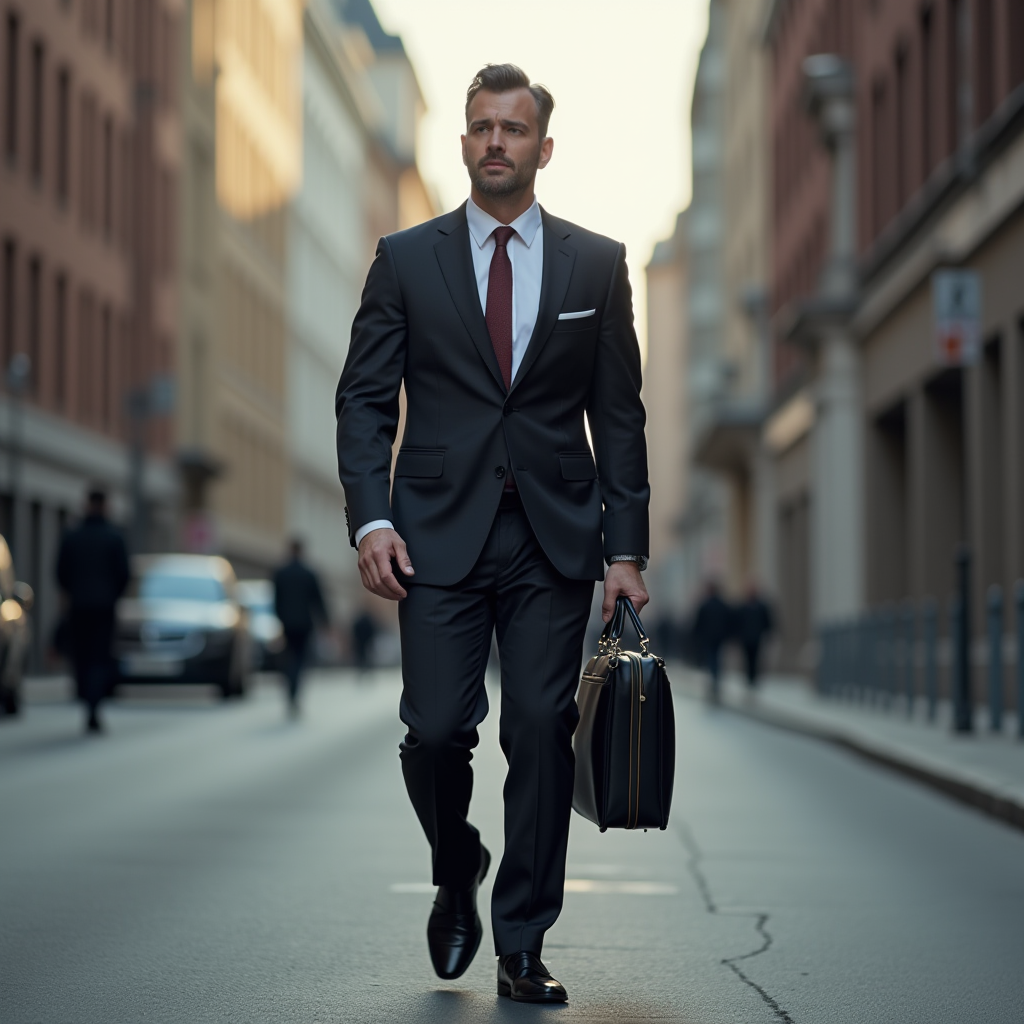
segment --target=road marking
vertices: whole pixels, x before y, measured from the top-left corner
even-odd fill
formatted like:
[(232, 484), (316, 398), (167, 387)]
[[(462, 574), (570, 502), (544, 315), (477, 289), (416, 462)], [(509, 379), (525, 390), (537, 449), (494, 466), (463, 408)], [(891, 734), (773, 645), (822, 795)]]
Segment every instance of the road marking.
[(570, 893), (597, 894), (619, 894), (643, 896), (677, 895), (679, 890), (677, 886), (672, 884), (647, 881), (616, 881), (572, 878), (565, 881), (565, 892)]
[[(617, 894), (640, 896), (655, 896), (678, 895), (678, 886), (672, 884), (647, 881), (617, 881), (571, 878), (565, 880), (565, 892), (579, 894), (596, 894), (600, 895)], [(401, 882), (392, 884), (388, 887), (392, 893), (405, 894), (434, 894), (437, 888), (433, 884), (424, 882)]]

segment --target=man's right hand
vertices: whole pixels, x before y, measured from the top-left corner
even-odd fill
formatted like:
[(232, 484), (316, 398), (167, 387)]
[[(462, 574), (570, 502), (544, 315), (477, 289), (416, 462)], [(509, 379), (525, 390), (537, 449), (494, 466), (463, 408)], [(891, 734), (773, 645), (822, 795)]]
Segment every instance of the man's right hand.
[(397, 564), (400, 571), (408, 577), (414, 574), (405, 543), (395, 530), (382, 528), (372, 531), (364, 536), (359, 546), (358, 565), (363, 585), (370, 592), (382, 598), (397, 601), (407, 597), (407, 591), (401, 586), (392, 569), (392, 558)]

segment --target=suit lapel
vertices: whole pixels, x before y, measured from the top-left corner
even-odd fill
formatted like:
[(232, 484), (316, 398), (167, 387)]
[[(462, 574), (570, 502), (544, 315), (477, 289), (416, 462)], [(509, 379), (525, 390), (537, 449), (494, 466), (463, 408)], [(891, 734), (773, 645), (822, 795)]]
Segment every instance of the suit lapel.
[(565, 241), (571, 232), (564, 223), (550, 216), (542, 209), (544, 257), (540, 300), (537, 319), (531, 339), (512, 385), (512, 391), (519, 384), (536, 360), (539, 353), (550, 336), (555, 325), (566, 294), (574, 266), (577, 250)]
[(471, 242), (464, 204), (442, 220), (437, 229), (445, 236), (433, 246), (444, 279), (455, 306), (480, 355), (503, 391), (505, 386), (486, 324), (480, 302), (470, 247)]

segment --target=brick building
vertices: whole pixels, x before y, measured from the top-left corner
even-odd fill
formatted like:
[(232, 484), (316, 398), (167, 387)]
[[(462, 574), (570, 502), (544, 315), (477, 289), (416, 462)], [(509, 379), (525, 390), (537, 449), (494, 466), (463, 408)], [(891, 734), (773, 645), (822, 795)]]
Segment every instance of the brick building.
[[(111, 488), (115, 515), (126, 522), (131, 513), (132, 474), (125, 444), (131, 429), (126, 411), (130, 391), (145, 394), (172, 369), (175, 325), (172, 271), (176, 175), (174, 43), (177, 5), (169, 0), (9, 0), (0, 4), (0, 117), (3, 123), (0, 174), (0, 369), (5, 375), (19, 353), (30, 361), (20, 403), (14, 402), (10, 377), (5, 378), (0, 408), (0, 530), (13, 537), (18, 574), (37, 588), (35, 660), (38, 665), (58, 610), (52, 575), (57, 542), (65, 522), (77, 512), (88, 484), (97, 481)], [(144, 463), (139, 510), (148, 509), (150, 540), (168, 533), (175, 483), (166, 455), (170, 438), (167, 420), (151, 415), (140, 421), (139, 438), (153, 456)]]
[[(769, 6), (765, 34), (772, 60), (773, 242), (772, 292), (777, 344), (775, 413), (765, 428), (776, 449), (779, 487), (780, 577), (791, 626), (787, 652), (794, 661), (825, 616), (815, 602), (813, 579), (814, 458), (822, 402), (823, 349), (805, 314), (820, 300), (834, 225), (833, 161), (807, 112), (804, 58), (828, 52), (844, 58), (852, 69), (856, 176), (848, 201), (855, 206), (856, 300), (843, 316), (855, 356), (850, 379), (859, 403), (864, 487), (863, 534), (848, 541), (860, 553), (859, 610), (907, 598), (946, 598), (953, 590), (953, 551), (965, 541), (973, 554), (974, 618), (979, 623), (987, 588), (997, 583), (1005, 592), (1024, 569), (1024, 280), (1024, 8), (1017, 0), (774, 0)], [(983, 298), (981, 356), (969, 366), (945, 365), (933, 339), (932, 274), (943, 267), (978, 271)]]

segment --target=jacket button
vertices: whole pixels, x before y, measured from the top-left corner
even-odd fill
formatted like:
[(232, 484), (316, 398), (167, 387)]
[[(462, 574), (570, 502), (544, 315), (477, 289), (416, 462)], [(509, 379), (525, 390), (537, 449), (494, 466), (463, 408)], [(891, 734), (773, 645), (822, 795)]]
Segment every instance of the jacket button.
[(495, 475), (498, 479), (502, 479), (505, 475), (506, 471), (504, 466), (497, 466), (494, 471)]
[(510, 405), (505, 405), (503, 408), (503, 415), (506, 417), (510, 416), (514, 410)]

